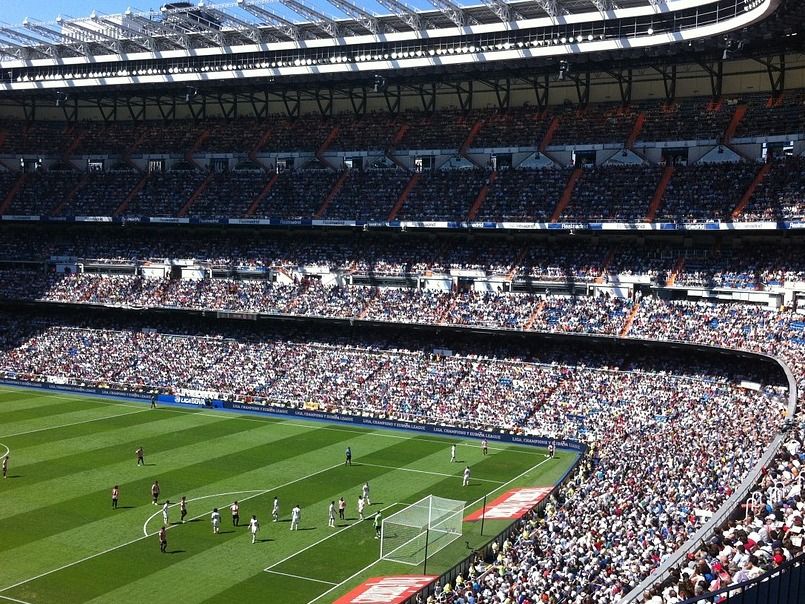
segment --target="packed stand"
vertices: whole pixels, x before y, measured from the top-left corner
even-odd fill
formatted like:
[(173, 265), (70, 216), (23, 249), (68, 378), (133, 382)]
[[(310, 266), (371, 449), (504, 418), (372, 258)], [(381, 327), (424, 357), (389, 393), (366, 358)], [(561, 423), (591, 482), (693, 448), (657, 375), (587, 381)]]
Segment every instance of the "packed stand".
[(698, 164), (677, 167), (666, 189), (656, 220), (661, 221), (667, 220), (681, 222), (693, 220), (727, 219), (753, 180), (760, 165), (748, 162), (726, 162)]
[(447, 150), (452, 151), (458, 151), (465, 142), (472, 128), (482, 115), (480, 111), (472, 111), (465, 113), (454, 110), (440, 110), (432, 113), (409, 111), (402, 116), (407, 127), (404, 136), (396, 145), (397, 149)]
[(339, 175), (330, 169), (288, 170), (280, 173), (276, 181), (267, 195), (260, 203), (255, 211), (254, 217), (261, 218), (271, 218), (275, 217), (288, 219), (309, 218), (315, 214), (335, 184)]
[(720, 140), (731, 120), (736, 103), (728, 101), (714, 101), (710, 98), (691, 98), (659, 103), (643, 104), (641, 108), (645, 116), (645, 121), (637, 141), (655, 142), (659, 141)]
[(651, 201), (660, 180), (662, 169), (654, 166), (614, 165), (608, 165), (589, 168), (585, 168), (575, 186), (569, 203), (559, 220), (579, 221), (583, 220), (624, 221), (638, 221), (645, 218)]
[(367, 220), (382, 221), (386, 220), (394, 205), (411, 177), (409, 173), (396, 169), (379, 169), (377, 170), (352, 170), (343, 185), (327, 208), (323, 218), (351, 220)]
[(397, 215), (398, 220), (432, 220), (461, 221), (466, 220), (469, 212), (481, 188), (489, 178), (489, 173), (479, 169), (460, 169), (456, 170), (442, 170), (423, 173), (421, 178), (408, 197)]
[(512, 147), (524, 147), (531, 148), (538, 147), (544, 137), (551, 119), (550, 115), (541, 111), (536, 107), (526, 106), (491, 112), (483, 116), (483, 125), (472, 143), (471, 148), (481, 149), (505, 146)]
[(263, 189), (270, 177), (262, 170), (237, 170), (215, 173), (207, 186), (189, 209), (189, 215), (205, 218), (239, 218), (245, 215), (253, 202)]
[(125, 213), (132, 216), (167, 217), (175, 217), (205, 179), (207, 174), (193, 170), (178, 169), (174, 168), (171, 172), (151, 173), (144, 186), (129, 204)]
[(625, 143), (633, 128), (640, 110), (635, 107), (610, 104), (611, 105), (590, 105), (582, 109), (569, 105), (556, 109), (556, 113), (559, 119), (559, 126), (553, 138), (551, 145), (572, 145), (602, 143)]
[(61, 169), (57, 167), (48, 171), (40, 171), (28, 174), (24, 186), (19, 190), (6, 211), (6, 214), (17, 215), (48, 215), (53, 211), (59, 208), (81, 181), (83, 174), (75, 170)]
[(508, 168), (497, 171), (495, 181), (481, 207), (476, 220), (495, 221), (522, 221), (545, 222), (549, 220), (561, 197), (569, 178), (571, 169), (549, 168)]
[(794, 219), (801, 220), (805, 218), (805, 166), (805, 156), (788, 156), (781, 159), (772, 159), (769, 171), (756, 189), (748, 205), (741, 215), (739, 220), (789, 220)]
[(76, 190), (74, 195), (64, 206), (60, 208), (59, 215), (66, 216), (112, 216), (136, 185), (142, 176), (133, 170), (116, 170), (100, 173), (91, 173), (87, 175), (86, 183)]
[(737, 128), (736, 137), (762, 136), (793, 134), (805, 132), (805, 91), (798, 90), (783, 93), (781, 97), (774, 98), (763, 94), (750, 95), (740, 100), (747, 105), (747, 113)]
[(800, 472), (804, 458), (805, 430), (801, 424), (798, 428), (788, 431), (782, 447), (742, 506), (743, 510), (720, 527), (710, 539), (689, 555), (680, 568), (672, 569), (670, 578), (644, 595), (642, 600), (647, 604), (675, 604), (683, 600), (722, 590), (755, 579), (768, 572), (776, 569), (804, 553), (803, 542), (803, 519), (805, 513)]

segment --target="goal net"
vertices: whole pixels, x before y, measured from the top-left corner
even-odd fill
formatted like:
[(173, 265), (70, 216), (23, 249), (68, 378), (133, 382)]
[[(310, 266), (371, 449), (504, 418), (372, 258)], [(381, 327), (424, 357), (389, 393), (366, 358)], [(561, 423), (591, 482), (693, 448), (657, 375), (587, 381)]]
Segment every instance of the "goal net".
[(381, 558), (410, 565), (416, 565), (424, 563), (426, 552), (428, 556), (442, 549), (461, 536), (465, 502), (438, 497), (430, 495), (383, 520), (381, 530)]

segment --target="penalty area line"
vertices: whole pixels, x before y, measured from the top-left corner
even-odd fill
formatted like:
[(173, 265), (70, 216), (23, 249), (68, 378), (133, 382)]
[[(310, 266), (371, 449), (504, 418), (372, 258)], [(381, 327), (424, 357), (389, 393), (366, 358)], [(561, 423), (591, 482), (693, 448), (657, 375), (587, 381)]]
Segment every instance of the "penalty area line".
[(264, 572), (303, 580), (325, 584), (331, 585), (333, 586), (337, 585), (336, 583), (329, 581), (322, 580), (309, 577), (276, 571), (270, 570), (265, 570)]
[[(263, 572), (273, 572), (272, 569), (287, 561), (312, 548), (319, 545), (325, 541), (353, 527), (357, 526), (362, 522), (370, 519), (368, 518), (362, 521), (360, 520), (340, 529), (288, 556), (265, 568)], [(382, 512), (397, 506), (404, 505), (403, 503), (396, 502), (385, 507), (380, 510)], [(335, 583), (331, 583), (332, 585), (336, 585)]]
[[(359, 575), (365, 572), (380, 562), (383, 558), (378, 559), (361, 569), (307, 603), (308, 604), (314, 604), (332, 592), (350, 581)], [(491, 491), (494, 493), (514, 482), (523, 476), (536, 469), (552, 458), (547, 458), (528, 469)], [(463, 508), (466, 510), (482, 501), (485, 497), (480, 497)]]
[(0, 595), (0, 600), (4, 600), (17, 603), (20, 604), (32, 604), (30, 603), (22, 600), (7, 596)]
[[(416, 469), (412, 468), (388, 466), (363, 462), (360, 462), (355, 464), (358, 465), (389, 469), (391, 470), (418, 473), (430, 475), (446, 477), (462, 479), (464, 477), (459, 474), (453, 474)], [(473, 478), (471, 479), (475, 481), (491, 483), (499, 485), (503, 484), (503, 482), (489, 479)]]

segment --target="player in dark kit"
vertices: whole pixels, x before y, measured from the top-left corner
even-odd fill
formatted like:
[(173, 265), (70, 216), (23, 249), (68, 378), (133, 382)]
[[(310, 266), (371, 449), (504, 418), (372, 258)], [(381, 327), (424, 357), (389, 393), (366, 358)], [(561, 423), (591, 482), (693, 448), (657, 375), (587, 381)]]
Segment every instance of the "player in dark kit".
[(8, 465), (9, 455), (7, 454), (3, 457), (2, 466), (2, 472), (3, 478), (7, 478), (8, 474)]
[(112, 490), (112, 509), (117, 509), (118, 507), (119, 491), (119, 486), (115, 485)]
[(181, 518), (180, 518), (182, 523), (185, 523), (185, 518), (187, 514), (187, 508), (186, 497), (182, 495), (180, 502), (179, 502)]
[(135, 452), (138, 466), (143, 465), (144, 467), (144, 451), (142, 447), (138, 447)]
[(160, 492), (160, 486), (156, 479), (151, 488), (151, 493), (153, 506), (157, 504)]
[(167, 536), (166, 527), (162, 526), (158, 534), (159, 541), (160, 545), (160, 551), (165, 554), (167, 547)]
[(156, 406), (157, 396), (158, 395), (154, 394), (151, 396), (150, 403), (151, 403), (150, 406), (152, 409), (157, 407)]
[(352, 454), (351, 449), (349, 446), (346, 448), (345, 455), (345, 465), (352, 465)]

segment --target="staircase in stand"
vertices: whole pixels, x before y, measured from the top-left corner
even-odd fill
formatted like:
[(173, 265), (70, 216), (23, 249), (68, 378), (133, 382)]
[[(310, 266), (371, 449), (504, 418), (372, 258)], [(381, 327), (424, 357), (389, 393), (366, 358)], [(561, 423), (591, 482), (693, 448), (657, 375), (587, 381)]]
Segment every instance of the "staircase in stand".
[(569, 203), (576, 185), (581, 176), (583, 171), (581, 166), (575, 167), (570, 176), (558, 203), (553, 212), (550, 219), (550, 223), (556, 223), (559, 219)]
[(19, 192), (27, 182), (30, 176), (29, 174), (22, 172), (19, 176), (12, 187), (7, 193), (0, 206), (0, 215), (5, 215)]
[(516, 276), (521, 266), (522, 267), (528, 252), (528, 246), (524, 245), (519, 251), (513, 262), (509, 271), (507, 275), (507, 280), (511, 282)]
[(676, 280), (681, 273), (684, 269), (685, 264), (685, 260), (684, 256), (680, 256), (677, 260), (668, 277), (666, 281), (666, 286), (670, 287), (674, 285)]
[(186, 152), (184, 156), (186, 160), (196, 166), (198, 169), (202, 170), (205, 168), (195, 160), (194, 155), (209, 136), (210, 132), (208, 128), (204, 128), (200, 133), (194, 142), (191, 148)]
[(730, 121), (723, 134), (723, 141), (728, 144), (733, 138), (738, 127), (748, 111), (747, 105), (743, 104), (739, 104), (736, 108), (732, 116)]
[(422, 177), (422, 174), (417, 172), (413, 174), (399, 196), (388, 216), (387, 221), (394, 221), (407, 200), (411, 192), (416, 186)]
[(557, 116), (553, 116), (549, 124), (545, 134), (542, 140), (539, 145), (539, 149), (540, 153), (544, 153), (545, 149), (550, 145), (555, 134), (559, 127), (559, 119)]
[(262, 202), (268, 195), (278, 179), (279, 178), (279, 174), (275, 172), (255, 198), (251, 203), (245, 214), (245, 217), (253, 217), (257, 209)]
[(645, 113), (641, 111), (638, 114), (633, 125), (631, 132), (627, 138), (625, 148), (632, 149), (637, 139), (641, 133), (646, 120)]
[(771, 168), (771, 163), (764, 163), (758, 170), (752, 181), (749, 185), (736, 206), (731, 213), (731, 217), (734, 219), (738, 218), (744, 212), (757, 188), (763, 181)]
[(603, 262), (601, 266), (601, 274), (595, 278), (595, 283), (600, 284), (604, 283), (607, 275), (607, 271), (613, 259), (615, 254), (614, 250), (610, 250)]
[(186, 217), (192, 206), (208, 187), (214, 176), (213, 172), (209, 172), (205, 178), (196, 189), (179, 211), (178, 217)]
[(146, 130), (141, 130), (138, 135), (134, 143), (129, 147), (125, 149), (122, 155), (123, 160), (129, 165), (139, 172), (143, 171), (135, 164), (131, 158), (131, 156), (144, 141), (148, 134)]
[(525, 323), (523, 327), (524, 330), (531, 330), (534, 324), (546, 305), (546, 301), (541, 300), (529, 317)]
[(497, 175), (497, 171), (492, 171), (489, 176), (487, 181), (480, 189), (468, 213), (468, 221), (473, 221), (478, 216), (479, 211), (496, 179)]
[(76, 185), (60, 203), (50, 210), (49, 215), (52, 216), (60, 216), (63, 210), (75, 197), (81, 188), (85, 186), (89, 179), (89, 174), (84, 173), (79, 181)]
[(252, 148), (249, 152), (248, 156), (251, 161), (255, 163), (259, 163), (257, 159), (257, 154), (268, 141), (272, 137), (272, 132), (270, 128), (262, 132), (260, 139), (258, 141)]
[(484, 119), (479, 119), (474, 123), (459, 150), (459, 154), (477, 167), (484, 168), (479, 162), (467, 154), (467, 153), (482, 127), (484, 123)]
[(339, 127), (335, 125), (331, 130), (327, 136), (324, 141), (318, 148), (315, 153), (316, 158), (324, 165), (330, 165), (324, 158), (323, 156), (332, 144), (337, 138), (339, 133)]
[(622, 337), (626, 337), (629, 333), (631, 329), (634, 320), (639, 310), (639, 303), (635, 302), (626, 318), (623, 326), (619, 334), (621, 338)]
[(349, 170), (344, 170), (334, 184), (322, 202), (320, 206), (314, 215), (314, 218), (319, 219), (323, 217), (331, 203), (341, 190), (343, 187), (350, 174)]
[(647, 222), (653, 222), (662, 205), (662, 204), (667, 187), (674, 173), (674, 167), (668, 164), (664, 169), (661, 178), (653, 195), (644, 221)]
[(126, 212), (130, 204), (142, 190), (150, 177), (150, 174), (146, 172), (142, 175), (140, 179), (133, 189), (128, 194), (124, 201), (120, 204), (114, 212), (112, 216), (119, 216)]
[(394, 156), (394, 152), (397, 146), (405, 137), (410, 127), (407, 123), (402, 123), (393, 136), (388, 146), (385, 151), (385, 156), (398, 166), (400, 168), (404, 170), (408, 170), (407, 166)]

